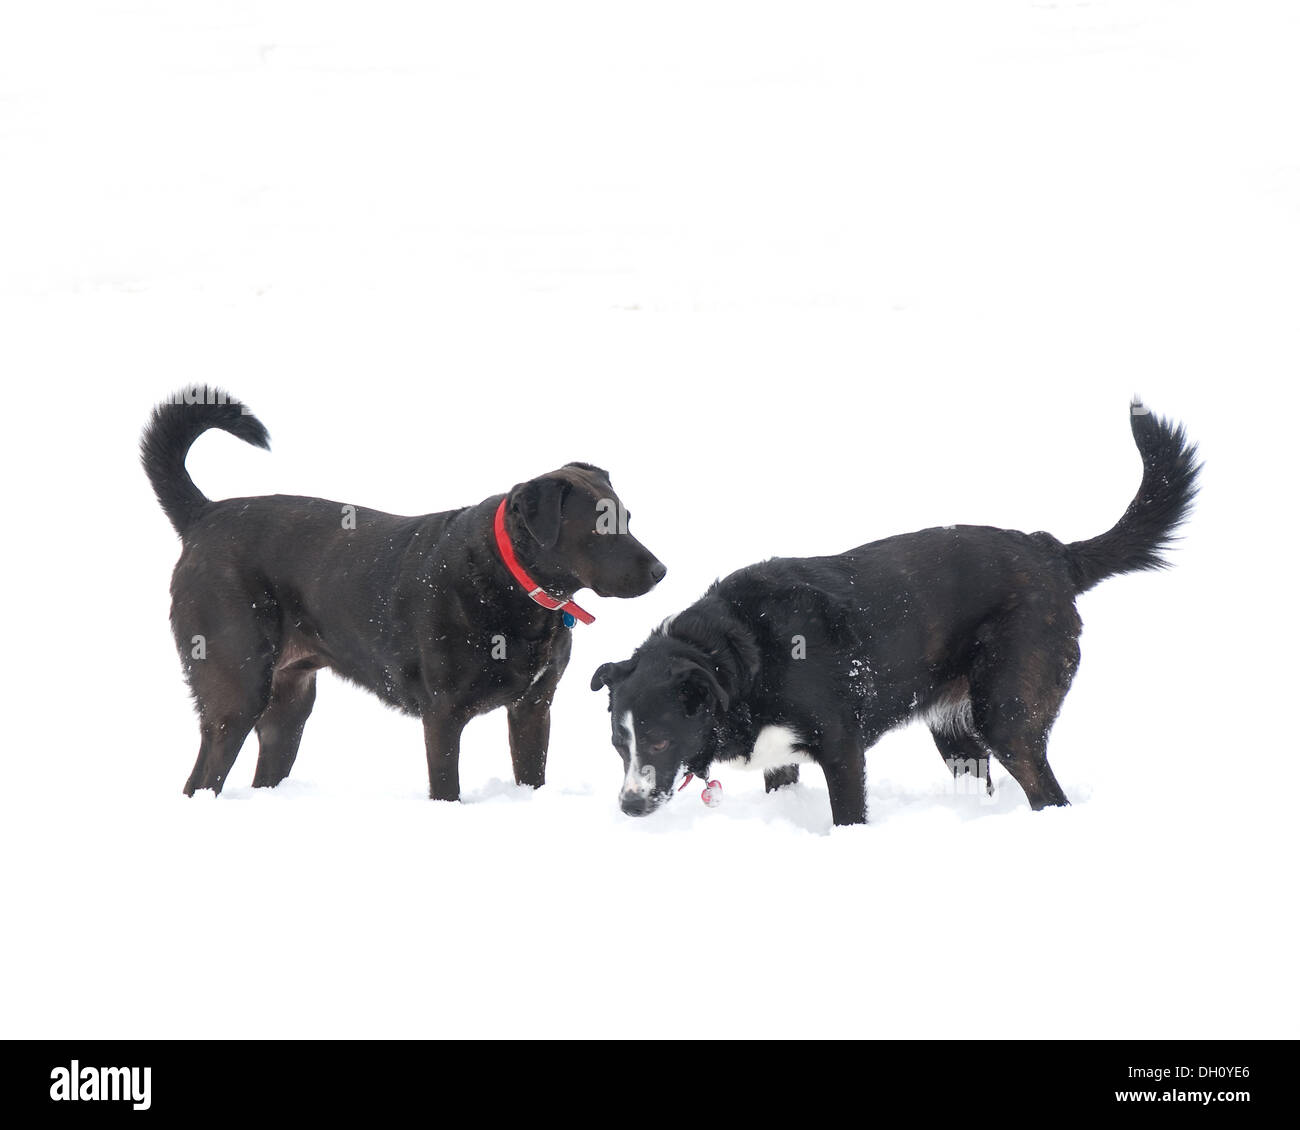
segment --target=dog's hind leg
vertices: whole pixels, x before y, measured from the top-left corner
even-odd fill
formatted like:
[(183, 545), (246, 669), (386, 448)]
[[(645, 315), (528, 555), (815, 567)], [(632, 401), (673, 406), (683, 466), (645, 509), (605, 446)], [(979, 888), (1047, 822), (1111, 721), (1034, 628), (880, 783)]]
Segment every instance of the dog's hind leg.
[(296, 759), (304, 728), (314, 704), (316, 692), (316, 670), (279, 670), (273, 676), (269, 703), (256, 724), (260, 744), (257, 764), (252, 787), (275, 787), (288, 776)]
[(994, 749), (996, 757), (1021, 786), (1034, 811), (1047, 807), (1069, 805), (1068, 798), (1054, 776), (1046, 757), (1046, 735), (1034, 736), (1021, 732), (1018, 723), (1005, 729)]
[(786, 786), (797, 784), (799, 777), (799, 765), (790, 765), (774, 769), (764, 770), (764, 777), (765, 792), (770, 793)]
[(932, 727), (931, 735), (946, 765), (955, 779), (963, 775), (973, 775), (984, 779), (987, 795), (994, 794), (991, 779), (991, 760), (988, 750), (973, 734)]
[(982, 630), (979, 652), (971, 671), (971, 692), (974, 728), (997, 759), (1020, 784), (1033, 810), (1070, 803), (1047, 762), (1047, 739), (1080, 659), (1077, 638), (1080, 623), (1072, 606), (1041, 608), (1037, 604), (1028, 606)]
[(269, 670), (248, 671), (240, 668), (230, 672), (204, 667), (190, 677), (199, 706), (201, 743), (196, 763), (184, 789), (184, 794), (191, 797), (196, 790), (209, 788), (219, 794), (245, 740), (265, 707), (269, 691)]
[(271, 690), (274, 649), (265, 626), (252, 619), (232, 619), (228, 603), (186, 600), (173, 605), (173, 628), (200, 719), (201, 746), (195, 765), (183, 791), (189, 797), (197, 790), (209, 788), (219, 794), (247, 735), (267, 706)]

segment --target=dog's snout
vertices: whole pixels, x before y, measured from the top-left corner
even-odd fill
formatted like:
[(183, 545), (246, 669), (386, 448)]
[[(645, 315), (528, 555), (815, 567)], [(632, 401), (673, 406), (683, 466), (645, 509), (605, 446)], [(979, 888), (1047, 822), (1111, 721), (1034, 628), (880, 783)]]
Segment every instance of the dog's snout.
[(666, 567), (660, 560), (655, 560), (651, 566), (649, 572), (654, 583), (657, 584), (666, 576), (667, 571)]
[(625, 794), (620, 797), (620, 807), (625, 814), (633, 816), (645, 816), (650, 810), (649, 799), (644, 794)]

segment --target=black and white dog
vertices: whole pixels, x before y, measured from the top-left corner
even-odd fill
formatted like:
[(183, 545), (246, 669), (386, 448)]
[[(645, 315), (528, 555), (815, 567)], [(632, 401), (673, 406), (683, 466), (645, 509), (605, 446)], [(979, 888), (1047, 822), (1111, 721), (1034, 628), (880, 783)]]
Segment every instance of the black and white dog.
[(1200, 466), (1184, 432), (1133, 402), (1130, 425), (1145, 468), (1138, 494), (1113, 529), (1090, 540), (1064, 544), (1051, 535), (973, 526), (934, 528), (873, 542), (834, 557), (771, 560), (739, 570), (715, 584), (699, 602), (664, 623), (627, 661), (603, 664), (592, 677), (592, 690), (609, 687), (613, 742), (626, 767), (620, 807), (630, 815), (646, 815), (671, 797), (683, 775), (705, 776), (712, 762), (739, 762), (764, 771), (768, 792), (797, 780), (799, 763), (816, 762), (825, 774), (835, 824), (866, 821), (865, 752), (883, 733), (916, 717), (925, 721), (949, 769), (988, 776), (989, 757), (996, 758), (1021, 785), (1033, 809), (1069, 803), (1047, 762), (1047, 738), (1079, 662), (1077, 596), (1111, 575), (1165, 566), (1160, 554), (1190, 510)]
[(185, 471), (186, 452), (202, 432), (217, 427), (261, 448), (269, 445), (264, 426), (224, 392), (204, 387), (186, 390), (155, 409), (140, 444), (144, 467), (162, 507), (183, 541), (171, 586), (173, 631), (200, 718), (201, 746), (184, 793), (207, 788), (219, 793), (248, 734), (256, 727), (260, 747), (253, 785), (274, 786), (288, 776), (315, 699), (317, 669), (328, 667), (424, 722), (431, 796), (458, 800), (460, 732), (472, 717), (505, 706), (516, 782), (539, 788), (544, 782), (553, 694), (570, 658), (572, 623), (593, 619), (570, 599), (579, 587), (603, 596), (633, 597), (646, 593), (665, 576), (666, 568), (627, 531), (626, 512), (603, 469), (574, 462), (466, 508), (416, 517), (402, 517), (316, 498), (282, 495), (209, 501)]

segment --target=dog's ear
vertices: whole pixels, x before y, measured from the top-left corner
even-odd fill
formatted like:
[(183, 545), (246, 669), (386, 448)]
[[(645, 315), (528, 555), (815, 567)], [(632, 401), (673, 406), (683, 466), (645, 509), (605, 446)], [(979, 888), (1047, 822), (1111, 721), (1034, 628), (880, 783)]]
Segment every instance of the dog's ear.
[(571, 486), (560, 478), (544, 477), (527, 481), (513, 491), (512, 506), (519, 514), (525, 527), (534, 539), (544, 548), (553, 548), (558, 539), (564, 498)]
[(626, 678), (636, 666), (637, 659), (630, 659), (622, 662), (602, 664), (593, 674), (590, 685), (592, 691), (598, 691), (607, 686), (612, 687)]
[(689, 715), (695, 715), (710, 696), (722, 712), (726, 712), (730, 704), (730, 696), (722, 686), (714, 672), (694, 661), (683, 658), (674, 658), (669, 665), (670, 682), (676, 687)]

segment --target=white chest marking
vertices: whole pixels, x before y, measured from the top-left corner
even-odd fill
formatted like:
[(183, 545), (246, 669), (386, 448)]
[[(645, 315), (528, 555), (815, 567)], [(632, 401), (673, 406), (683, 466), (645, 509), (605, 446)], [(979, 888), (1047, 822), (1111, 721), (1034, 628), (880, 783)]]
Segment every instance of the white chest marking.
[(803, 747), (803, 740), (790, 726), (770, 725), (763, 728), (757, 736), (749, 760), (742, 767), (755, 770), (766, 770), (810, 763), (811, 759)]

